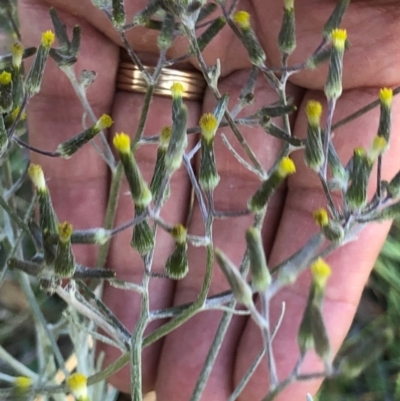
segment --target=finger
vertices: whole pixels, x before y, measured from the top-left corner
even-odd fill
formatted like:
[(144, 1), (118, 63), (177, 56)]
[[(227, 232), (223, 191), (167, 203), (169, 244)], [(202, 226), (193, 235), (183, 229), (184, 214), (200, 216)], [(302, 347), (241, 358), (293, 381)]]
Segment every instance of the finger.
[[(247, 56), (247, 52), (230, 28), (225, 27), (219, 33), (217, 37), (211, 41), (202, 54), (207, 65), (215, 64), (217, 57), (221, 62), (221, 76), (225, 76), (230, 73), (237, 70), (246, 68), (250, 65)], [(73, 13), (84, 18), (95, 27), (118, 45), (122, 45), (121, 38), (104, 13), (94, 6), (90, 0), (71, 0), (67, 2), (60, 0), (50, 0), (52, 5), (62, 10)], [(157, 43), (158, 31), (149, 29), (146, 27), (137, 26), (126, 32), (126, 37), (133, 49), (137, 52), (152, 54), (159, 54), (159, 49)], [(167, 58), (172, 59), (179, 57), (187, 53), (189, 49), (188, 40), (183, 36), (179, 36), (174, 41), (173, 45), (167, 52)], [(130, 2), (125, 2), (126, 20), (127, 24), (132, 22), (135, 15), (149, 4), (147, 0), (137, 0)], [(219, 9), (209, 16), (210, 20), (222, 15), (221, 10)], [(192, 57), (190, 60), (194, 67), (198, 69), (198, 62)], [(202, 32), (204, 28), (195, 30), (198, 35)], [(242, 6), (250, 7), (247, 0)]]
[[(116, 271), (118, 278), (140, 285), (144, 274), (144, 267), (142, 259), (136, 250), (129, 247), (132, 236), (132, 228), (120, 233), (111, 246), (108, 262)], [(115, 132), (124, 132), (132, 134), (138, 125), (143, 104), (144, 96), (138, 93), (116, 92), (113, 113)], [(190, 194), (190, 184), (186, 171), (182, 168), (174, 174), (171, 183), (171, 195), (162, 210), (161, 216), (170, 224), (184, 223)], [(104, 299), (107, 304), (116, 314), (129, 331), (133, 330), (138, 320), (141, 309), (142, 300), (139, 294), (126, 291), (121, 294), (121, 289), (105, 286)], [(145, 135), (156, 135), (160, 133), (161, 128), (172, 124), (172, 99), (158, 96), (154, 96), (147, 117), (147, 122), (145, 128)], [(174, 282), (170, 280), (155, 278), (150, 281), (149, 291), (150, 295), (150, 309), (155, 310), (167, 308), (172, 305)], [(154, 389), (154, 384), (162, 340), (143, 350), (142, 358), (143, 390), (146, 392)], [(173, 250), (173, 241), (170, 235), (159, 228), (156, 240), (156, 248), (152, 265), (152, 273), (164, 273), (164, 262)], [(135, 151), (135, 156), (145, 180), (149, 183), (153, 173), (156, 157), (156, 147), (152, 145), (146, 145)], [(115, 224), (120, 225), (133, 218), (133, 204), (126, 181), (124, 180), (120, 194)], [(130, 392), (130, 372), (128, 366), (111, 379), (111, 383), (124, 392)], [(188, 101), (189, 113), (188, 126), (196, 125), (200, 115), (200, 103), (193, 101)], [(113, 347), (105, 345), (101, 348), (106, 351), (105, 366), (120, 356), (120, 352)], [(164, 322), (156, 321), (148, 326), (146, 333), (150, 333)], [(193, 135), (189, 139), (189, 149), (193, 144)]]
[[(106, 198), (107, 176), (107, 166), (91, 146), (87, 145), (69, 160), (51, 158), (34, 153), (31, 156), (32, 161), (41, 165), (44, 171), (59, 220), (68, 220), (78, 229), (101, 226), (103, 222)], [(59, 144), (82, 131), (82, 121), (83, 109), (68, 80), (52, 60), (48, 60), (40, 93), (30, 100), (28, 111), (28, 125), (31, 145), (53, 152)], [(106, 113), (110, 113), (114, 90), (114, 86), (118, 55), (118, 48), (84, 21), (68, 14), (59, 13), (59, 16), (66, 25), (69, 33), (74, 25), (79, 24), (82, 28), (81, 55), (76, 66), (76, 72), (84, 69), (98, 71), (98, 77), (88, 90), (88, 99), (96, 116)], [(52, 29), (48, 5), (39, 0), (23, 0), (18, 3), (22, 37), (25, 46), (36, 46), (40, 43), (41, 33), (48, 29)], [(77, 246), (75, 251), (79, 263), (90, 265), (94, 263), (96, 248)], [(97, 52), (100, 47), (102, 52)]]
[[(333, 352), (336, 353), (350, 326), (363, 288), (389, 228), (389, 224), (372, 224), (363, 230), (356, 241), (348, 244), (332, 254), (328, 259), (333, 271), (325, 293), (324, 316)], [(292, 155), (299, 170), (288, 182), (288, 194), (276, 239), (271, 256), (271, 266), (275, 266), (302, 247), (317, 230), (312, 218), (312, 212), (319, 207), (326, 206), (327, 202), (315, 174), (305, 167), (302, 160), (303, 154), (299, 153)], [(283, 301), (286, 305), (284, 318), (273, 344), (274, 353), (280, 381), (290, 374), (299, 356), (296, 337), (306, 302), (310, 280), (309, 274), (305, 272), (295, 284), (284, 289), (273, 299), (271, 307), (271, 316), (272, 327), (275, 325), (282, 306)], [(379, 110), (375, 109), (341, 128), (335, 134), (334, 142), (342, 162), (346, 163), (352, 155), (353, 149), (358, 146), (368, 147), (377, 131)], [(250, 321), (240, 342), (236, 363), (235, 381), (238, 382), (261, 349), (259, 329)], [(359, 89), (345, 92), (338, 103), (335, 115), (336, 120), (341, 119), (377, 97), (378, 89)], [(260, 399), (267, 393), (269, 384), (266, 364), (264, 360), (243, 393), (240, 399)], [(384, 156), (383, 179), (390, 179), (398, 170), (400, 166), (396, 156), (400, 150), (400, 140), (393, 136), (390, 149)], [(321, 380), (309, 382), (292, 384), (276, 400), (285, 400), (301, 397), (308, 392), (315, 393)], [(304, 111), (305, 104), (310, 98), (323, 102), (323, 95), (319, 92), (309, 91), (304, 99), (295, 128), (295, 135), (304, 136), (307, 124)], [(306, 373), (322, 371), (323, 367), (317, 357), (309, 355), (301, 371)], [(400, 127), (400, 118), (396, 112), (400, 107), (400, 102), (397, 98), (393, 106), (393, 133)], [(375, 189), (376, 182), (370, 184), (370, 196)]]
[[(189, 399), (220, 321), (221, 313), (215, 311), (198, 314), (166, 338), (158, 371), (157, 394), (159, 400), (177, 399), (182, 400)], [(218, 172), (222, 178), (214, 194), (215, 209), (223, 212), (246, 210), (247, 201), (260, 184), (260, 179), (240, 165), (221, 140), (221, 135), (216, 135), (215, 148)], [(203, 394), (203, 399), (224, 400), (230, 393), (232, 384), (231, 379), (235, 348), (243, 325), (243, 319), (233, 319)], [(236, 265), (240, 264), (245, 249), (244, 232), (253, 223), (253, 217), (248, 215), (224, 220), (215, 220), (213, 228), (213, 245), (222, 249)], [(174, 302), (176, 305), (196, 300), (204, 279), (206, 260), (204, 248), (189, 248), (189, 275), (178, 283)], [(241, 127), (241, 131), (265, 168), (270, 167), (281, 146), (280, 141), (267, 136), (261, 129)], [(229, 92), (231, 100), (230, 110), (236, 102), (241, 89), (249, 74), (248, 70), (235, 73), (221, 82), (220, 89), (222, 93)], [(256, 90), (255, 103), (245, 109), (245, 114), (250, 115), (262, 106), (278, 100), (276, 94), (259, 78)], [(283, 190), (273, 200), (266, 219), (266, 224), (270, 229), (269, 237), (266, 242), (267, 249), (279, 218), (282, 200), (284, 195)], [(226, 290), (228, 285), (219, 268), (214, 266), (210, 295)], [(189, 229), (190, 234), (204, 235), (204, 224), (199, 210), (195, 209)], [(240, 154), (245, 155), (229, 129), (221, 130)], [(202, 112), (211, 112), (215, 104), (211, 94), (207, 94)], [(295, 99), (299, 97), (299, 93), (293, 92)]]

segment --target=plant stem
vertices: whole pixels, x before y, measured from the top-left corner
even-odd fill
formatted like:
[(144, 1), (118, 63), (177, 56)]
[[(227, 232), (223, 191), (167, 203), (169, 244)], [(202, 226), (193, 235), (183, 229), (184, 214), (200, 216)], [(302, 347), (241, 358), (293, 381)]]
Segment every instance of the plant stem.
[[(123, 172), (123, 167), (120, 161), (117, 165), (116, 169), (112, 171), (112, 175), (107, 206), (104, 224), (104, 228), (110, 230), (113, 226), (116, 214), (117, 207), (119, 196), (120, 188), (122, 180)], [(100, 246), (98, 254), (96, 261), (96, 267), (104, 268), (108, 253), (110, 245), (110, 241), (109, 241)]]
[(213, 245), (207, 245), (206, 249), (207, 253), (207, 258), (206, 269), (202, 287), (198, 296), (197, 300), (180, 314), (167, 323), (162, 326), (143, 339), (143, 349), (165, 336), (180, 326), (196, 314), (202, 310), (208, 294), (212, 277), (214, 253), (213, 255)]
[[(73, 88), (85, 111), (91, 119), (93, 123), (97, 123), (97, 118), (93, 111), (91, 106), (87, 99), (86, 93), (82, 86), (78, 81), (73, 67), (69, 66), (64, 67), (60, 68), (68, 78)], [(97, 147), (93, 139), (91, 142), (99, 154), (108, 165), (112, 172), (115, 168), (116, 162), (114, 156), (108, 143), (105, 135), (102, 130), (99, 134), (103, 148), (103, 151)]]

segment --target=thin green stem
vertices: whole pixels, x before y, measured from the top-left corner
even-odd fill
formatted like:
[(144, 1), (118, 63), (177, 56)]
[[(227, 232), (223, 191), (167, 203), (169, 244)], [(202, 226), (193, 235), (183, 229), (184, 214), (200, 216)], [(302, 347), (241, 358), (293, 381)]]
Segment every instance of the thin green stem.
[[(114, 222), (116, 214), (117, 207), (119, 196), (123, 173), (123, 167), (120, 161), (117, 165), (116, 169), (112, 171), (112, 175), (107, 206), (104, 224), (104, 228), (108, 230), (112, 229)], [(96, 262), (96, 266), (102, 268), (105, 266), (106, 261), (110, 245), (110, 241), (108, 241), (100, 246)]]
[[(60, 68), (68, 78), (75, 92), (85, 111), (91, 119), (93, 123), (96, 123), (98, 119), (94, 113), (90, 104), (87, 99), (86, 92), (82, 85), (78, 81), (75, 74), (73, 67), (69, 66), (64, 67)], [(103, 152), (95, 143), (93, 139), (91, 142), (96, 150), (108, 165), (112, 171), (115, 169), (116, 162), (113, 154), (109, 145), (106, 136), (102, 130), (99, 134), (103, 148)]]
[(242, 378), (230, 396), (228, 400), (229, 401), (236, 401), (243, 390), (246, 386), (252, 376), (263, 358), (265, 353), (265, 349), (263, 347), (263, 350), (259, 353)]
[[(332, 131), (336, 130), (340, 127), (354, 120), (380, 105), (380, 100), (376, 99), (365, 106), (361, 108), (355, 112), (344, 118), (332, 125)], [(398, 86), (393, 89), (393, 95), (398, 95), (400, 92), (400, 86)]]
[(141, 401), (143, 396), (142, 385), (142, 345), (144, 332), (149, 322), (149, 290), (148, 290), (150, 278), (149, 274), (144, 274), (142, 282), (142, 287), (146, 289), (141, 295), (141, 312), (133, 333), (131, 337), (130, 350), (131, 393), (132, 401)]
[[(191, 396), (190, 401), (199, 401), (203, 392), (210, 375), (213, 367), (218, 355), (222, 345), (223, 340), (227, 332), (231, 321), (233, 316), (232, 312), (224, 312), (219, 324), (217, 331), (215, 335), (211, 346), (209, 350), (205, 361), (196, 383), (195, 387)], [(234, 308), (236, 304), (236, 300), (232, 300), (227, 306), (229, 308)]]
[[(221, 95), (218, 90), (213, 84), (211, 80), (207, 71), (207, 66), (205, 62), (198, 44), (196, 35), (188, 26), (184, 26), (185, 31), (195, 53), (195, 55), (198, 61), (207, 84), (217, 100), (221, 99)], [(261, 165), (256, 156), (239, 130), (236, 124), (229, 111), (230, 110), (225, 110), (224, 114), (227, 121), (234, 134), (255, 168), (257, 170), (262, 174), (264, 170)]]
[(66, 376), (69, 374), (64, 362), (64, 359), (62, 355), (55, 339), (47, 324), (47, 323), (39, 306), (30, 284), (29, 280), (26, 274), (17, 270), (17, 276), (27, 298), (28, 303), (30, 306), (34, 316), (37, 322), (42, 325), (45, 333), (48, 338), (53, 350), (54, 355), (59, 366), (63, 371)]
[(214, 258), (213, 247), (211, 244), (206, 246), (207, 256), (206, 269), (202, 287), (198, 296), (197, 300), (180, 314), (167, 323), (162, 326), (143, 339), (143, 348), (147, 347), (168, 334), (180, 326), (201, 310), (207, 298), (207, 296), (211, 283), (213, 268), (213, 260)]
[(136, 146), (136, 145), (141, 139), (143, 135), (144, 129), (148, 116), (150, 105), (154, 90), (154, 85), (149, 85), (146, 92), (145, 96), (142, 110), (137, 130), (134, 138), (132, 142), (132, 147)]
[(26, 233), (24, 234), (30, 235), (29, 227), (28, 227), (27, 223), (23, 221), (13, 209), (8, 204), (2, 196), (0, 194), (0, 205), (7, 213), (18, 227)]
[(19, 375), (26, 376), (34, 380), (35, 382), (38, 378), (38, 375), (16, 359), (10, 354), (0, 345), (0, 359), (7, 364), (13, 368)]

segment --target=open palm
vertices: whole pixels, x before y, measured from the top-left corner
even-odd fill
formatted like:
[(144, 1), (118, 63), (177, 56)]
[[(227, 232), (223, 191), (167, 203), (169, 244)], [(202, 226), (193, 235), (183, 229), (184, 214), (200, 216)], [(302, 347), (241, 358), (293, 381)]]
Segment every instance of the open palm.
[[(115, 121), (111, 133), (123, 131), (132, 134), (139, 120), (143, 95), (116, 91), (115, 82), (121, 41), (106, 17), (87, 0), (54, 1), (20, 0), (19, 5), (23, 40), (26, 45), (37, 45), (42, 31), (50, 28), (49, 5), (55, 6), (68, 27), (77, 24), (82, 26), (82, 49), (77, 69), (97, 70), (99, 77), (87, 93), (96, 114), (110, 113)], [(400, 85), (399, 53), (400, 47), (400, 10), (396, 1), (358, 1), (352, 2), (342, 24), (347, 29), (352, 48), (345, 54), (343, 83), (345, 90), (337, 105), (334, 120), (342, 118), (377, 97), (379, 87)], [(219, 323), (221, 312), (208, 312), (197, 316), (168, 336), (145, 350), (143, 356), (144, 390), (156, 389), (159, 400), (188, 400)], [(39, 162), (50, 179), (48, 183), (60, 220), (69, 219), (78, 229), (103, 225), (109, 179), (106, 166), (91, 147), (86, 147), (73, 161), (57, 160), (31, 155), (35, 162)], [(263, 234), (270, 267), (274, 266), (301, 247), (317, 229), (311, 217), (313, 210), (327, 204), (317, 176), (305, 167), (300, 152), (293, 155), (298, 172), (289, 179), (286, 190), (278, 191), (268, 209)], [(338, 349), (350, 325), (362, 290), (389, 227), (385, 224), (366, 228), (357, 241), (342, 248), (328, 259), (334, 271), (326, 292), (325, 317), (333, 350)], [(28, 121), (32, 145), (52, 150), (66, 138), (81, 130), (82, 109), (67, 81), (51, 61), (47, 68), (41, 93), (30, 102)], [(225, 400), (261, 349), (260, 329), (245, 318), (234, 318), (204, 393), (203, 399)], [(274, 345), (280, 379), (289, 373), (298, 357), (296, 336), (308, 293), (309, 277), (305, 275), (295, 284), (282, 292), (273, 300), (272, 321), (276, 321), (284, 300), (286, 312)], [(238, 165), (221, 140), (216, 138), (216, 155), (221, 181), (215, 192), (216, 210), (244, 210), (248, 199), (259, 185), (259, 179)], [(228, 27), (204, 51), (205, 62), (210, 66), (219, 58), (222, 66), (221, 93), (229, 92), (233, 104), (250, 72), (246, 51)], [(195, 300), (204, 275), (204, 249), (190, 248), (190, 273), (182, 281), (153, 280), (151, 284), (151, 309), (158, 309)], [(296, 4), (297, 46), (289, 64), (302, 61), (315, 50), (321, 39), (321, 28), (334, 8), (335, 0), (304, 0)], [(280, 66), (280, 57), (276, 44), (281, 22), (283, 5), (281, 1), (255, 0), (239, 2), (238, 8), (251, 12), (253, 26), (266, 53), (269, 65)], [(300, 111), (292, 123), (294, 136), (305, 137), (307, 123), (303, 106), (310, 98), (324, 102), (323, 88), (327, 69), (323, 67), (316, 71), (294, 75), (288, 89)], [(348, 160), (356, 146), (368, 146), (377, 129), (377, 111), (372, 111), (335, 132), (335, 145), (342, 160)], [(243, 232), (252, 224), (250, 215), (233, 219), (216, 221), (213, 234), (216, 243), (234, 262), (240, 263), (245, 247)], [(131, 233), (121, 233), (112, 244), (107, 265), (118, 271), (118, 277), (138, 283), (144, 271), (139, 255), (128, 247)], [(171, 223), (185, 220), (191, 184), (183, 170), (175, 174), (164, 217)], [(104, 296), (106, 302), (131, 331), (140, 311), (140, 296), (107, 287)], [(243, 128), (243, 132), (265, 168), (270, 167), (278, 155), (281, 143), (265, 134), (261, 129)], [(157, 61), (156, 33), (136, 27), (128, 33), (129, 42), (147, 65)], [(400, 128), (400, 102), (394, 100), (393, 141), (385, 157), (383, 178), (390, 178), (400, 169), (400, 160), (394, 156), (400, 151), (400, 141), (396, 131)], [(170, 99), (154, 97), (144, 133), (153, 135), (170, 122)], [(262, 364), (239, 399), (259, 400), (268, 390), (266, 365)], [(249, 114), (277, 100), (277, 95), (260, 76), (255, 93), (256, 101), (245, 110)], [(211, 111), (215, 102), (211, 92), (206, 92), (203, 103), (188, 101), (190, 126), (197, 125), (201, 113)], [(165, 260), (173, 248), (167, 234), (159, 233), (153, 271), (163, 272)], [(278, 400), (303, 399), (306, 392), (315, 392), (320, 383), (316, 381), (290, 386)], [(137, 157), (145, 178), (151, 178), (155, 154), (147, 148), (139, 150)], [(121, 195), (115, 224), (120, 224), (132, 217), (131, 197)], [(210, 294), (225, 290), (228, 285), (219, 269), (215, 270)], [(76, 250), (80, 263), (94, 265), (95, 251), (83, 247)], [(121, 389), (129, 392), (129, 369), (124, 369), (111, 382)], [(195, 208), (188, 231), (200, 235), (203, 226), (199, 210)], [(144, 0), (125, 1), (129, 19), (148, 3)], [(167, 55), (172, 58), (184, 54), (188, 44), (180, 38)], [(305, 365), (306, 371), (316, 371), (321, 363), (311, 356)], [(106, 365), (118, 356), (118, 352), (106, 346)], [(151, 325), (151, 331), (162, 323)]]

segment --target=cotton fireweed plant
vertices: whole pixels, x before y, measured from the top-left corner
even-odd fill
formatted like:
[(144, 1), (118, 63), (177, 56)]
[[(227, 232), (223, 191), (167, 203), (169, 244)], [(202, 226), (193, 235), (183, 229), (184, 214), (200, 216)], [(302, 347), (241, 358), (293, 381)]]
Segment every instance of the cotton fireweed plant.
[[(8, 384), (0, 393), (1, 399), (29, 399), (40, 394), (45, 399), (65, 400), (69, 392), (79, 400), (114, 400), (117, 392), (105, 384), (105, 380), (126, 364), (130, 364), (132, 400), (142, 400), (141, 354), (144, 348), (161, 339), (198, 313), (218, 309), (224, 311), (218, 329), (192, 394), (191, 401), (200, 399), (230, 321), (235, 314), (248, 314), (260, 328), (264, 346), (229, 398), (233, 401), (238, 397), (260, 363), (267, 361), (270, 387), (263, 400), (272, 400), (292, 381), (342, 374), (353, 376), (361, 371), (365, 363), (357, 348), (334, 363), (322, 312), (325, 288), (332, 270), (324, 257), (350, 240), (369, 222), (391, 219), (400, 213), (400, 172), (388, 183), (379, 177), (382, 158), (390, 143), (392, 98), (399, 91), (384, 87), (377, 94), (377, 100), (342, 121), (332, 124), (336, 103), (342, 92), (343, 57), (348, 45), (347, 32), (339, 26), (350, 0), (339, 0), (321, 31), (321, 43), (312, 54), (305, 55), (303, 64), (289, 65), (290, 55), (296, 47), (294, 1), (285, 0), (282, 25), (277, 39), (283, 65), (278, 69), (268, 68), (265, 54), (253, 30), (250, 14), (222, 1), (153, 0), (130, 21), (126, 19), (123, 1), (92, 1), (103, 12), (120, 35), (133, 62), (139, 66), (148, 85), (140, 119), (134, 133), (115, 132), (112, 142), (117, 158), (105, 137), (104, 130), (112, 128), (113, 120), (107, 115), (95, 116), (85, 94), (96, 74), (85, 70), (78, 78), (74, 69), (80, 48), (80, 30), (78, 26), (68, 32), (54, 9), (50, 11), (55, 30), (44, 32), (37, 49), (24, 49), (20, 42), (13, 44), (10, 55), (4, 56), (0, 76), (0, 149), (2, 169), (7, 172), (1, 180), (0, 203), (2, 242), (6, 244), (7, 260), (0, 273), (0, 285), (7, 276), (15, 276), (24, 291), (34, 313), (37, 336), (37, 371), (30, 370), (0, 346), (0, 356), (10, 364), (16, 375), (0, 374), (0, 378)], [(19, 151), (17, 146), (54, 157), (73, 158), (80, 147), (93, 145), (110, 169), (112, 178), (104, 227), (76, 230), (68, 221), (60, 222), (54, 210), (46, 178), (52, 174), (31, 163), (15, 181), (10, 173), (10, 153)], [(304, 152), (304, 162), (319, 178), (326, 196), (326, 207), (313, 211), (317, 234), (309, 238), (305, 246), (279, 265), (269, 267), (262, 243), (261, 230), (268, 205), (277, 188), (297, 169), (290, 155), (297, 150)], [(224, 135), (223, 140), (238, 162), (260, 178), (259, 187), (248, 200), (246, 214), (253, 216), (253, 224), (242, 234), (247, 246), (241, 264), (237, 267), (222, 250), (214, 247), (211, 233), (216, 218), (235, 219), (235, 213), (222, 213), (214, 208), (213, 194), (220, 181), (214, 150), (214, 139), (224, 127), (231, 129), (247, 157), (240, 156)], [(91, 123), (51, 152), (33, 148), (23, 140), (25, 110), (31, 98), (39, 92), (48, 57), (56, 61), (61, 73), (68, 77)], [(188, 51), (179, 61), (195, 56), (208, 86), (215, 99), (215, 108), (202, 115), (197, 126), (188, 127), (188, 110), (183, 99), (183, 87), (179, 81), (171, 86), (171, 125), (150, 136), (142, 136), (155, 84), (163, 66), (174, 64), (165, 53), (179, 35), (188, 38)], [(307, 303), (297, 337), (300, 356), (290, 375), (279, 378), (272, 345), (280, 327), (271, 327), (269, 308), (271, 300), (282, 288), (292, 285), (307, 268), (311, 271), (312, 281)], [(206, 248), (203, 283), (196, 300), (192, 303), (156, 311), (150, 309), (150, 280), (161, 280), (152, 271), (155, 236), (160, 229), (168, 232), (176, 245), (165, 261), (165, 280), (182, 280), (190, 269), (187, 253), (189, 245)], [(207, 66), (201, 53), (223, 28), (232, 30), (247, 51), (252, 67), (249, 77), (233, 107), (228, 107), (228, 95), (221, 95), (218, 88), (220, 65)], [(306, 113), (308, 124), (304, 140), (292, 135), (288, 116), (296, 110), (286, 95), (286, 84), (290, 76), (306, 69), (312, 70), (323, 63), (330, 65), (324, 89), (328, 109), (324, 120), (321, 102), (310, 100), (300, 113)], [(187, 171), (204, 223), (204, 236), (193, 235), (180, 223), (161, 219), (160, 213), (170, 194), (170, 179), (180, 168)], [(368, 148), (356, 147), (350, 160), (340, 161), (332, 141), (333, 130), (378, 105), (381, 109), (376, 136)], [(134, 248), (143, 258), (143, 280), (139, 284), (121, 281), (105, 264), (110, 241), (123, 230), (131, 230), (131, 241), (125, 246)], [(101, 300), (101, 285), (105, 280), (124, 291), (136, 291), (142, 298), (142, 309), (133, 331), (128, 331), (115, 315)], [(159, 61), (154, 73), (145, 70), (134, 50), (127, 43), (124, 33), (138, 26), (158, 31)], [(258, 126), (282, 142), (280, 156), (269, 170), (265, 169), (241, 133), (242, 126)], [(59, 296), (67, 305), (57, 325), (46, 322), (33, 291), (39, 284), (41, 291)], [(264, 76), (279, 96), (279, 102), (262, 106), (256, 113), (245, 113), (254, 98), (255, 76)], [(134, 205), (134, 218), (117, 227), (113, 222), (121, 180), (125, 175)], [(143, 145), (158, 147), (152, 180), (146, 183), (134, 154)], [(72, 244), (92, 244), (100, 247), (96, 266), (82, 266), (75, 259)], [(103, 355), (96, 356), (95, 347), (100, 341), (120, 349), (123, 355), (109, 366), (102, 366)], [(230, 291), (208, 297), (213, 268), (222, 270), (230, 286)], [(34, 186), (34, 194), (24, 214), (19, 206), (17, 191), (28, 177)], [(302, 363), (307, 352), (315, 352), (321, 359), (324, 370), (308, 374), (302, 374)], [(66, 332), (74, 345), (73, 366), (61, 354), (57, 341)], [(366, 193), (374, 165), (378, 165), (376, 192), (370, 200)], [(22, 239), (31, 241), (36, 251), (32, 257), (23, 257)], [(149, 323), (158, 319), (169, 319), (150, 334), (143, 334)], [(199, 134), (198, 144), (192, 149), (187, 149), (187, 135)], [(23, 74), (21, 64), (25, 57), (33, 57), (30, 69)], [(191, 160), (199, 156), (199, 171), (193, 172)], [(219, 18), (210, 17), (216, 9), (220, 9)], [(254, 294), (260, 299), (260, 308), (254, 303)], [(196, 33), (199, 26), (204, 28), (201, 34)]]

